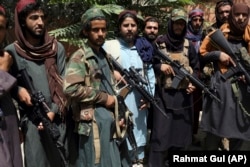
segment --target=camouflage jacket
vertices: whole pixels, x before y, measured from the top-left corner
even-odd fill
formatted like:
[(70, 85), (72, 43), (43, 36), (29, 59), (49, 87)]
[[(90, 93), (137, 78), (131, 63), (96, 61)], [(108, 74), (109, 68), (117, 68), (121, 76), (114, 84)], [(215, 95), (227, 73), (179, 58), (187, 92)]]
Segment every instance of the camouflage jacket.
[[(101, 69), (98, 65), (97, 55), (93, 52), (91, 47), (86, 43), (83, 47), (74, 52), (72, 56), (71, 56), (66, 68), (66, 72), (64, 80), (64, 92), (67, 96), (69, 98), (74, 101), (80, 102), (88, 104), (105, 104), (107, 96), (107, 94), (99, 90), (100, 82), (101, 77), (98, 77), (98, 69)], [(106, 53), (101, 47), (101, 51), (106, 54)], [(112, 68), (111, 67), (111, 72), (113, 72)]]
[[(86, 42), (82, 47), (72, 54), (68, 63), (66, 67), (66, 73), (64, 79), (64, 84), (63, 88), (66, 95), (69, 101), (73, 111), (73, 116), (74, 120), (78, 122), (79, 120), (81, 110), (86, 110), (84, 109), (90, 108), (95, 109), (95, 105), (103, 105), (106, 103), (108, 94), (104, 91), (100, 91), (99, 89), (101, 82), (101, 77), (98, 72), (100, 68), (98, 64), (98, 55), (95, 54), (90, 46)], [(83, 134), (88, 136), (89, 129), (91, 125), (91, 123), (88, 125), (82, 125), (83, 130), (79, 133), (79, 126), (78, 129), (78, 133)], [(108, 57), (110, 56), (101, 48), (101, 52)], [(110, 68), (110, 72), (113, 73), (113, 69), (109, 62)], [(113, 74), (111, 80), (114, 81)]]

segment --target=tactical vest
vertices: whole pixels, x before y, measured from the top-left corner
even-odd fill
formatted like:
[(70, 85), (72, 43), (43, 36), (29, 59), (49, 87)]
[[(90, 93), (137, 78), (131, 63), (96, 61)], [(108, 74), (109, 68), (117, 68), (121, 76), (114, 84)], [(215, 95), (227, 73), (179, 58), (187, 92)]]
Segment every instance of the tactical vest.
[[(183, 47), (183, 50), (179, 52), (169, 52), (166, 47), (165, 43), (163, 43), (159, 44), (159, 49), (166, 55), (170, 57), (173, 61), (177, 61), (180, 64), (191, 74), (194, 72), (190, 66), (188, 56), (189, 41), (186, 39), (185, 39)], [(172, 74), (170, 75), (161, 74), (160, 77), (157, 78), (157, 83), (165, 87), (163, 88), (169, 89), (173, 89), (172, 86), (173, 77)], [(180, 83), (178, 87), (178, 89), (186, 89), (189, 83), (189, 80), (186, 78), (184, 78)]]

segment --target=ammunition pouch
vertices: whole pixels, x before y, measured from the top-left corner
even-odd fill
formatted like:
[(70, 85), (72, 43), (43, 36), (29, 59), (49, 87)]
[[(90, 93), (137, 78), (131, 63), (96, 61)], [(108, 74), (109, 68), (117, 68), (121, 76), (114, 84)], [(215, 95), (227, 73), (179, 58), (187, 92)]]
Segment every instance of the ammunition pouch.
[(211, 77), (213, 75), (214, 71), (213, 63), (211, 62), (209, 63), (208, 63), (204, 66), (203, 71), (202, 71), (206, 78), (207, 77)]
[(87, 105), (83, 103), (80, 104), (75, 106), (72, 105), (73, 113), (73, 120), (77, 122), (82, 121), (89, 121), (93, 120), (94, 114), (94, 112), (95, 110), (93, 105)]
[(211, 76), (214, 74), (214, 69), (213, 62), (210, 62), (206, 64), (203, 68), (200, 74), (200, 78), (206, 85), (210, 85)]
[(76, 124), (75, 128), (76, 126), (75, 132), (81, 135), (89, 136), (93, 125), (92, 124), (94, 117), (94, 106), (92, 105), (88, 105), (84, 103), (76, 103), (72, 105), (73, 120), (74, 120)]
[(240, 58), (243, 64), (246, 69), (246, 70), (250, 71), (250, 54), (249, 56), (248, 52), (245, 47), (243, 47), (239, 49), (240, 53), (239, 56), (240, 54)]
[(72, 105), (73, 117), (73, 119), (76, 123), (76, 127), (75, 131), (80, 135), (90, 136), (91, 130), (93, 131), (93, 138), (95, 153), (95, 164), (100, 163), (101, 151), (100, 143), (99, 128), (95, 118), (94, 113), (95, 110), (94, 105), (88, 105), (85, 103), (79, 103), (75, 105)]

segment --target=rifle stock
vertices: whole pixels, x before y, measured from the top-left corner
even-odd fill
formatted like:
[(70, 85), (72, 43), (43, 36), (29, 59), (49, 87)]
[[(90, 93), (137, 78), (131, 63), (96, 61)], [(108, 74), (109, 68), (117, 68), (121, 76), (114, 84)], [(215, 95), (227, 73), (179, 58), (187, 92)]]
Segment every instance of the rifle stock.
[[(123, 76), (124, 74), (124, 78), (128, 84), (129, 88), (132, 89), (134, 88), (135, 89), (142, 95), (142, 97), (155, 107), (156, 107), (156, 109), (160, 111), (166, 118), (170, 118), (167, 115), (157, 103), (158, 103), (150, 93), (146, 90), (142, 84), (143, 84), (142, 80), (144, 80), (140, 74), (134, 70), (130, 70), (132, 69), (130, 66), (129, 70), (128, 70), (124, 68), (111, 56), (110, 57), (111, 61), (115, 69), (119, 71)], [(141, 78), (138, 78), (139, 77)]]
[(165, 55), (162, 51), (161, 52), (155, 44), (155, 49), (156, 57), (160, 58), (159, 59), (164, 61), (168, 63), (172, 67), (174, 71), (174, 72), (178, 75), (174, 77), (179, 77), (178, 81), (175, 82), (175, 87), (179, 87), (178, 86), (176, 82), (178, 82), (184, 78), (185, 77), (187, 77), (190, 81), (192, 83), (196, 86), (203, 90), (206, 93), (211, 97), (219, 102), (221, 102), (221, 100), (210, 91), (207, 86), (198, 79), (193, 76), (181, 65), (177, 62), (172, 60), (169, 56)]
[(245, 76), (245, 79), (248, 85), (250, 85), (250, 76), (245, 68), (241, 62), (240, 58), (238, 54), (240, 54), (240, 52), (238, 53), (234, 52), (230, 46), (227, 40), (224, 36), (221, 30), (219, 29), (209, 35), (210, 38), (215, 47), (216, 47), (219, 49), (221, 49), (230, 56), (235, 61), (236, 65), (236, 67), (232, 67), (221, 77), (225, 80), (233, 76), (233, 75), (242, 74)]

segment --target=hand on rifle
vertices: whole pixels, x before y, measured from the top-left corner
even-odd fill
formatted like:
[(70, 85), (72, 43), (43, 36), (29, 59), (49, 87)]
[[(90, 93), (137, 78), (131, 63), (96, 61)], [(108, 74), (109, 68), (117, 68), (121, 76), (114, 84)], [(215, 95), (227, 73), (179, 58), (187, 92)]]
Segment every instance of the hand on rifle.
[(119, 126), (122, 128), (126, 126), (124, 119), (122, 118), (119, 122)]
[(171, 73), (174, 77), (175, 74), (173, 69), (170, 65), (166, 64), (161, 64), (161, 68), (160, 68), (163, 73), (167, 75), (171, 75)]
[(190, 94), (197, 88), (190, 82), (186, 90), (188, 95), (189, 94)]
[(233, 65), (235, 68), (236, 65), (232, 58), (227, 54), (225, 52), (221, 52), (219, 57), (219, 61), (224, 65), (226, 66)]
[(117, 82), (121, 82), (125, 84), (127, 84), (127, 83), (119, 72), (119, 71), (114, 70), (114, 75), (115, 79)]
[[(55, 116), (55, 113), (50, 111), (50, 112), (47, 113), (47, 115), (51, 122), (52, 122)], [(42, 122), (41, 121), (37, 127), (38, 130), (44, 130), (44, 127)]]
[(149, 103), (143, 99), (141, 99), (140, 102), (141, 105), (139, 106), (139, 110), (141, 110), (145, 109), (149, 107), (150, 103)]
[(113, 108), (115, 105), (115, 100), (114, 96), (108, 94), (108, 97), (106, 102), (105, 105), (107, 108)]
[(21, 87), (18, 92), (18, 96), (20, 101), (23, 102), (28, 106), (32, 106), (33, 105), (31, 101), (31, 97), (29, 93), (26, 88)]
[(245, 75), (242, 75), (237, 78), (238, 80), (243, 82), (246, 83)]

